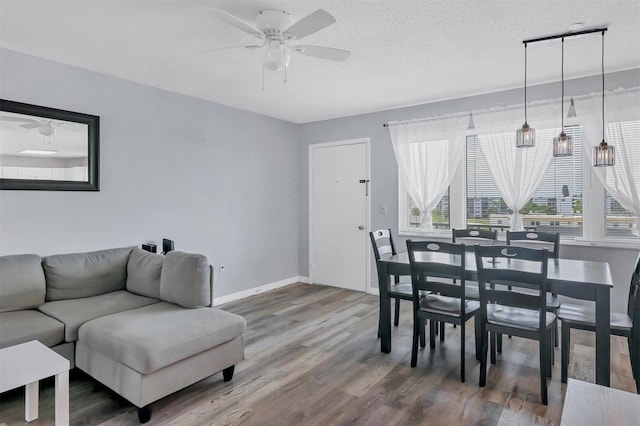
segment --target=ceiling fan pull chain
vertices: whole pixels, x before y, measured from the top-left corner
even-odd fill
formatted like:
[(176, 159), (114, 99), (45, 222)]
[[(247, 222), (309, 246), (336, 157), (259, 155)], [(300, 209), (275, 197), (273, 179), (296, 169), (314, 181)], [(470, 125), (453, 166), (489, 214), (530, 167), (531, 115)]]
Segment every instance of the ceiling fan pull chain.
[(283, 83), (287, 84), (287, 51), (284, 45), (282, 43), (281, 45), (284, 55), (284, 78)]

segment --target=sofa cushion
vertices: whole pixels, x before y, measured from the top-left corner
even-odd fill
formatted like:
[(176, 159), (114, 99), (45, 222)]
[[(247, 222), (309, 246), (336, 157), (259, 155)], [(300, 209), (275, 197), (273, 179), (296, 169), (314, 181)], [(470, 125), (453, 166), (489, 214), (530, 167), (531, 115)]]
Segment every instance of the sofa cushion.
[(119, 312), (140, 307), (159, 302), (159, 300), (136, 295), (124, 290), (113, 292), (96, 296), (79, 299), (73, 299), (48, 302), (39, 307), (40, 311), (64, 323), (65, 328), (64, 333), (64, 337), (67, 342), (72, 342), (77, 340), (78, 336), (78, 330), (82, 324), (93, 319)]
[(36, 310), (22, 310), (10, 312), (0, 312), (0, 348), (8, 347), (33, 340), (37, 340), (49, 347), (56, 345), (64, 341), (64, 324)]
[(34, 254), (24, 254), (22, 255), (9, 255), (0, 257), (0, 312), (11, 311), (34, 308), (44, 303), (45, 293), (45, 279), (41, 264), (41, 260), (39, 256)]
[(43, 264), (47, 285), (46, 300), (50, 301), (89, 297), (123, 289), (125, 285), (128, 259), (132, 248), (117, 248), (85, 253), (64, 254), (49, 256), (44, 259)]
[(165, 257), (159, 254), (151, 253), (139, 248), (134, 248), (130, 254), (127, 266), (127, 272), (126, 287), (128, 291), (144, 296), (159, 299), (160, 297), (160, 280), (163, 263)]
[(79, 340), (82, 344), (115, 360), (143, 374), (148, 374), (167, 366), (232, 340), (244, 333), (246, 328), (246, 321), (240, 316), (214, 308), (185, 309), (173, 304), (161, 302), (156, 304), (103, 317), (90, 321), (80, 327)]
[(210, 306), (211, 291), (210, 274), (209, 264), (207, 258), (202, 255), (173, 251), (168, 253), (165, 259), (161, 273), (160, 292), (160, 296), (161, 300), (177, 304), (186, 308), (196, 308)]

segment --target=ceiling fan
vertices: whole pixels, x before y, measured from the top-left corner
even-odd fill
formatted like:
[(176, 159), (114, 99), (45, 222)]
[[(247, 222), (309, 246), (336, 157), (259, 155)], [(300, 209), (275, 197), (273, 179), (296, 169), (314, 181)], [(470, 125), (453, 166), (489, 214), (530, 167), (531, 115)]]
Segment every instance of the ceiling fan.
[(319, 9), (294, 23), (289, 13), (282, 10), (262, 10), (257, 14), (255, 26), (249, 24), (237, 17), (223, 10), (212, 10), (208, 12), (221, 21), (255, 37), (263, 42), (260, 44), (223, 47), (204, 50), (206, 52), (234, 48), (259, 49), (264, 48), (262, 55), (263, 68), (273, 72), (285, 71), (285, 83), (286, 81), (286, 69), (289, 64), (291, 51), (307, 56), (337, 61), (344, 61), (350, 56), (350, 52), (346, 50), (314, 45), (288, 45), (289, 42), (301, 39), (325, 28), (336, 22), (335, 18), (325, 10)]
[[(26, 129), (37, 129), (39, 133), (48, 138), (55, 135), (58, 127), (65, 126), (74, 125), (75, 123), (55, 121), (48, 119), (40, 119), (42, 120), (5, 116), (0, 116), (0, 121), (20, 123), (19, 126)], [(70, 128), (71, 131), (76, 129)]]

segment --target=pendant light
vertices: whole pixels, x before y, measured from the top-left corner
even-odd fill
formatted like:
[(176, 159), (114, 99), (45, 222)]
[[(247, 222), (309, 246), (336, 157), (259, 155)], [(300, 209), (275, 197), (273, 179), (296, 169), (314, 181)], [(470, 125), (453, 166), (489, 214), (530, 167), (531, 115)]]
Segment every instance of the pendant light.
[(524, 94), (524, 99), (525, 121), (522, 127), (517, 130), (516, 141), (516, 146), (520, 148), (533, 147), (535, 144), (535, 129), (530, 127), (527, 122), (527, 65), (527, 44), (525, 41), (524, 45), (525, 49), (525, 71)]
[(473, 118), (472, 112), (470, 112), (469, 116), (469, 120), (467, 130), (475, 130), (475, 124)]
[(562, 49), (561, 72), (561, 84), (562, 88), (561, 103), (561, 131), (559, 135), (553, 139), (553, 157), (562, 157), (571, 156), (573, 153), (573, 137), (565, 134), (564, 129), (564, 58), (564, 37), (562, 37)]
[(604, 72), (604, 38), (605, 32), (602, 30), (602, 53), (601, 58), (602, 66), (601, 64), (602, 74), (602, 141), (598, 146), (594, 147), (593, 164), (594, 167), (611, 166), (615, 165), (615, 159), (614, 146), (608, 145), (605, 139), (605, 131), (604, 100), (605, 95)]
[(570, 119), (571, 118), (575, 118), (577, 117), (576, 108), (575, 110), (574, 100), (572, 96), (570, 100), (570, 105), (567, 116), (566, 118)]

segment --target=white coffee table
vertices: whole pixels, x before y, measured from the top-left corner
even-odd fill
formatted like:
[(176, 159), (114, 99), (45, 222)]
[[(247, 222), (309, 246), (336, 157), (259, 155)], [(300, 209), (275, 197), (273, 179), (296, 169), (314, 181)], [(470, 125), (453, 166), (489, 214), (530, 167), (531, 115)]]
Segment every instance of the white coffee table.
[(69, 422), (69, 385), (68, 378), (70, 365), (69, 361), (38, 341), (31, 341), (22, 344), (0, 349), (0, 393), (26, 385), (25, 394), (25, 420), (29, 422), (38, 418), (39, 380), (55, 375), (55, 426), (67, 426)]

